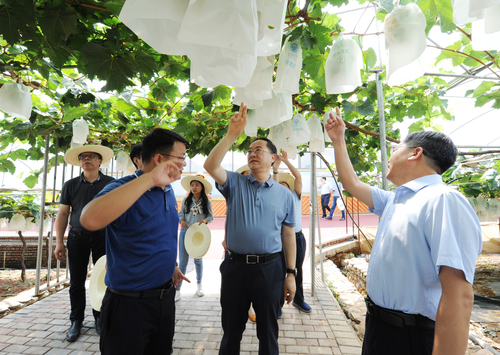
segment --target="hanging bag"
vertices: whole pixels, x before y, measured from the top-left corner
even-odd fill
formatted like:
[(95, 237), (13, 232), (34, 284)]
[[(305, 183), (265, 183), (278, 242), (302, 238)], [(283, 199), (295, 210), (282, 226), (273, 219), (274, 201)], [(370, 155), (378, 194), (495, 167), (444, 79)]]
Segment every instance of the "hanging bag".
[(320, 118), (314, 114), (307, 122), (311, 133), (310, 138), (309, 150), (312, 152), (321, 152), (325, 151), (324, 133), (323, 132)]
[(363, 59), (361, 50), (356, 42), (351, 38), (347, 38), (342, 36), (336, 40), (332, 46), (327, 60), (325, 64), (325, 81), (327, 94), (336, 94), (352, 92), (359, 86), (362, 84), (360, 71), (363, 67)]
[(72, 142), (82, 145), (86, 143), (89, 132), (89, 130), (88, 123), (83, 119), (75, 119), (72, 124), (73, 132)]
[(27, 120), (30, 118), (32, 109), (32, 101), (30, 91), (27, 86), (16, 83), (5, 83), (0, 89), (0, 110), (3, 111), (11, 116), (21, 118)]
[(289, 41), (290, 35), (286, 40), (279, 57), (278, 67), (274, 86), (274, 90), (278, 93), (283, 93), (294, 94), (299, 93), (299, 83), (302, 66), (302, 51), (299, 41)]
[(288, 140), (289, 145), (293, 146), (297, 146), (308, 143), (310, 140), (311, 132), (306, 121), (304, 115), (297, 113), (292, 118), (292, 131), (290, 136)]

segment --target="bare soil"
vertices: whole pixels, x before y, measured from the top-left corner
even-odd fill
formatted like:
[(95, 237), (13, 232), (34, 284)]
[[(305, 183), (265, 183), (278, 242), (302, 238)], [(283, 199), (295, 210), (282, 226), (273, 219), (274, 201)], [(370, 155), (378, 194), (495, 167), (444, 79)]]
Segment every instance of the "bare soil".
[[(0, 271), (0, 302), (10, 297), (16, 296), (22, 292), (30, 289), (35, 287), (36, 275), (36, 270), (30, 269), (26, 270), (25, 281), (21, 281), (21, 270), (15, 269), (5, 269)], [(47, 270), (42, 270), (40, 274), (40, 284), (45, 284), (47, 281)], [(51, 275), (53, 281), (56, 276), (56, 271), (51, 269)], [(60, 275), (63, 276), (65, 275), (65, 269), (60, 269)]]

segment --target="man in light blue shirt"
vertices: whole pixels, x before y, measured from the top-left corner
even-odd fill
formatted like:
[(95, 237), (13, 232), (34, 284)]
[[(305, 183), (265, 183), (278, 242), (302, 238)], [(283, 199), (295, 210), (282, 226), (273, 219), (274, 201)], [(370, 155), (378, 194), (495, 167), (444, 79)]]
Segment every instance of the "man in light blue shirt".
[(240, 351), (240, 344), (248, 317), (248, 310), (251, 302), (256, 312), (257, 334), (259, 341), (259, 355), (278, 355), (278, 315), (283, 298), (289, 303), (293, 300), (295, 293), (295, 265), (296, 253), (294, 228), (295, 224), (295, 208), (290, 190), (271, 179), (270, 170), (276, 158), (277, 150), (273, 143), (266, 138), (256, 138), (247, 153), (250, 175), (245, 176), (235, 172), (227, 171), (220, 165), (225, 155), (244, 130), (247, 122), (247, 108), (242, 104), (238, 113), (231, 117), (228, 132), (207, 157), (204, 167), (216, 182), (216, 186), (225, 198), (227, 203), (226, 240), (227, 249), (224, 260), (220, 266), (221, 278), (221, 299), (223, 336), (219, 351), (219, 355), (237, 355)]
[(440, 175), (452, 166), (456, 160), (457, 150), (451, 139), (443, 134), (429, 131), (410, 133), (393, 153), (389, 161), (388, 179), (399, 187), (392, 192), (380, 190), (359, 181), (348, 157), (344, 135), (345, 125), (337, 108), (336, 115), (331, 114), (325, 127), (334, 145), (336, 165), (345, 189), (364, 203), (375, 213), (381, 217), (369, 264), (367, 279), (367, 318), (362, 354), (465, 354), (467, 347), (470, 317), (474, 298), (472, 288), (476, 259), (482, 248), (480, 224), (476, 215), (463, 195), (444, 184)]

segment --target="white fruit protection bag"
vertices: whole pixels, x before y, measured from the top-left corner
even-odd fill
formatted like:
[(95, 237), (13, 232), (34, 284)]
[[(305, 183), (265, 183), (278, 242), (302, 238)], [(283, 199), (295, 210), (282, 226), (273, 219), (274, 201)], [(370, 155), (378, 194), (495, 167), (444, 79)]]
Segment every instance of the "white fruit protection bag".
[(270, 132), (268, 138), (271, 140), (278, 150), (287, 148), (289, 145), (287, 138), (287, 133), (285, 128), (283, 124), (279, 124), (270, 128)]
[(388, 59), (387, 68), (388, 85), (399, 85), (415, 79), (423, 75), (426, 69), (425, 65), (420, 59), (427, 46), (425, 33), (426, 23), (425, 16), (417, 5), (412, 3), (402, 6), (398, 6), (399, 1), (395, 0), (395, 6), (393, 11), (386, 17), (384, 25), (385, 39), (385, 45)]
[(88, 124), (85, 120), (80, 118), (73, 121), (72, 125), (73, 133), (72, 142), (82, 145), (86, 143), (89, 132), (89, 129)]
[(257, 136), (258, 128), (256, 122), (256, 115), (255, 110), (248, 110), (247, 113), (247, 123), (245, 127), (245, 134), (250, 137), (255, 137)]
[(8, 231), (21, 231), (21, 232), (25, 230), (25, 224), (26, 226), (25, 219), (21, 214), (14, 214), (10, 221), (9, 222), (8, 227)]
[(30, 118), (32, 109), (32, 101), (30, 91), (28, 87), (24, 85), (16, 83), (5, 83), (0, 89), (0, 110), (3, 111), (11, 116), (21, 118), (26, 120)]
[(257, 48), (257, 57), (275, 55), (279, 53), (281, 48), (283, 33), (283, 27), (285, 19), (287, 0), (260, 0), (263, 2), (257, 5), (259, 7), (259, 24)]
[(325, 151), (325, 146), (324, 135), (322, 127), (320, 118), (315, 114), (307, 120), (308, 126), (311, 132), (310, 137), (309, 150), (312, 152), (321, 152)]
[(291, 118), (293, 114), (292, 98), (290, 94), (278, 93), (273, 91), (271, 99), (263, 101), (263, 106), (256, 108), (256, 122), (257, 126), (267, 129)]
[(305, 119), (304, 115), (297, 113), (292, 118), (292, 131), (288, 139), (289, 145), (293, 146), (297, 146), (308, 143), (310, 140), (311, 132), (307, 123)]
[(352, 92), (359, 86), (362, 84), (360, 71), (363, 67), (363, 58), (361, 49), (355, 41), (351, 38), (340, 36), (334, 43), (331, 48), (328, 58), (325, 64), (325, 79), (327, 94), (338, 94)]
[(278, 67), (274, 86), (274, 90), (278, 93), (283, 93), (294, 94), (299, 93), (299, 83), (302, 66), (302, 51), (299, 41), (289, 41), (290, 37), (287, 37), (279, 57)]

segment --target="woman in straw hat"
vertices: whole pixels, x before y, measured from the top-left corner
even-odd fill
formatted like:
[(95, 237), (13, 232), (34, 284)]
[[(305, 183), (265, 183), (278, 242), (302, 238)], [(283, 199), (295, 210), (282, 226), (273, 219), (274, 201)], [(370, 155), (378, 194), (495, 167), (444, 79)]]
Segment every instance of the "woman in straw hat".
[[(188, 196), (184, 198), (179, 215), (181, 230), (179, 237), (179, 267), (182, 273), (185, 274), (189, 260), (189, 255), (185, 247), (185, 236), (188, 229), (194, 223), (202, 224), (203, 223), (207, 224), (213, 221), (212, 205), (207, 195), (211, 193), (212, 187), (210, 183), (204, 178), (198, 175), (186, 176), (181, 181), (181, 185), (189, 192)], [(194, 261), (196, 270), (197, 286), (197, 290), (196, 295), (200, 297), (205, 296), (202, 287), (203, 265), (202, 258), (195, 258)], [(179, 285), (175, 300), (178, 301), (181, 297)]]

